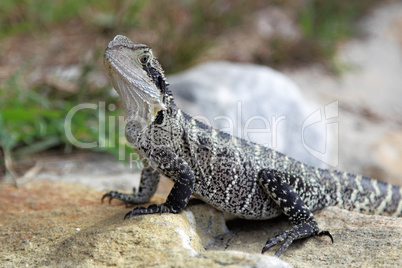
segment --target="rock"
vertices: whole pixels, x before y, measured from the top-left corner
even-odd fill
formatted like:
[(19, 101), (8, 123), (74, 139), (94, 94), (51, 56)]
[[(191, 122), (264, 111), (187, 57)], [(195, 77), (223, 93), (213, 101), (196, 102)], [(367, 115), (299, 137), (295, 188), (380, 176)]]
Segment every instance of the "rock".
[[(123, 220), (124, 214), (130, 210), (115, 200), (111, 205), (100, 203), (101, 192), (87, 186), (62, 182), (35, 180), (18, 189), (4, 184), (0, 185), (0, 246), (0, 261), (3, 267), (42, 266), (107, 267), (105, 266), (159, 267), (289, 267), (289, 264), (298, 267), (309, 267), (384, 266), (395, 267), (401, 264), (400, 253), (402, 249), (402, 219), (376, 216), (367, 216), (335, 208), (328, 208), (315, 214), (321, 228), (330, 230), (336, 242), (332, 245), (328, 237), (322, 237), (296, 241), (290, 247), (279, 259), (272, 256), (277, 248), (274, 248), (263, 255), (259, 253), (266, 240), (278, 232), (290, 227), (289, 223), (284, 217), (267, 221), (256, 221), (236, 220), (225, 223), (222, 213), (203, 203), (192, 201), (183, 213), (177, 214), (147, 215), (135, 217), (130, 220)], [(151, 201), (157, 203), (163, 202), (165, 198), (158, 193)]]
[(78, 153), (63, 155), (42, 155), (34, 158), (36, 162), (41, 163), (42, 167), (41, 172), (35, 176), (38, 179), (44, 180), (61, 181), (71, 183), (81, 183), (92, 187), (100, 191), (119, 189), (126, 191), (131, 191), (135, 187), (139, 187), (141, 172), (133, 161), (127, 164), (123, 161), (116, 161), (116, 157), (105, 153), (82, 152)]
[(373, 151), (371, 155), (371, 165), (368, 165), (366, 169), (366, 173), (374, 175), (373, 177), (379, 178), (395, 185), (399, 185), (402, 183), (401, 179), (402, 169), (402, 131), (399, 130), (386, 133), (374, 146)]
[[(401, 254), (402, 246), (402, 218), (397, 218), (365, 215), (345, 210), (335, 207), (329, 207), (314, 213), (321, 230), (329, 230), (334, 237), (334, 245), (327, 236), (295, 241), (280, 258), (284, 261), (296, 267), (394, 267), (400, 267), (402, 260)], [(257, 222), (240, 220), (234, 223), (228, 222), (229, 229), (235, 233), (227, 250), (241, 250), (245, 252), (255, 252), (260, 249), (261, 243), (264, 243), (266, 238), (271, 237), (279, 232), (291, 227), (286, 218), (281, 217), (274, 220)], [(280, 247), (275, 247), (265, 254), (271, 254)]]
[[(161, 267), (290, 267), (286, 263), (277, 258), (256, 253), (247, 253), (236, 251), (205, 251), (201, 237), (210, 242), (215, 235), (220, 236), (227, 230), (221, 213), (204, 204), (187, 210), (184, 213), (140, 216), (124, 222), (123, 217), (130, 210), (122, 206), (100, 204), (101, 193), (86, 186), (61, 182), (33, 181), (18, 189), (5, 185), (0, 185), (1, 236), (0, 261), (3, 267), (40, 266), (97, 267), (115, 266), (146, 267), (154, 266)], [(164, 198), (157, 194), (152, 201), (158, 203), (164, 202)]]
[(221, 130), (272, 148), (311, 165), (319, 167), (328, 167), (328, 165), (336, 165), (337, 157), (333, 129), (327, 121), (337, 116), (337, 106), (329, 105), (321, 108), (305, 100), (297, 86), (288, 78), (284, 75), (267, 67), (255, 65), (224, 62), (209, 62), (195, 67), (185, 72), (167, 77), (178, 105), (183, 110), (201, 121)]

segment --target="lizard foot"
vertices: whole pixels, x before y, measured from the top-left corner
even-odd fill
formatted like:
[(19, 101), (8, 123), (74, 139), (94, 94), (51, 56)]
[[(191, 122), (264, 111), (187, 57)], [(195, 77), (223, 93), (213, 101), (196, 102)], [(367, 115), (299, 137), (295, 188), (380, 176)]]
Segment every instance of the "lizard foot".
[(266, 252), (270, 248), (284, 241), (285, 241), (278, 251), (275, 254), (276, 257), (279, 257), (290, 245), (293, 241), (297, 239), (309, 237), (314, 235), (317, 236), (321, 236), (325, 235), (330, 237), (333, 244), (334, 241), (333, 238), (329, 231), (323, 231), (319, 232), (318, 228), (313, 224), (309, 224), (309, 222), (305, 222), (295, 226), (291, 229), (287, 231), (278, 233), (275, 237), (268, 240), (262, 250), (262, 253)]
[(134, 193), (130, 194), (121, 193), (117, 191), (111, 191), (107, 193), (102, 196), (101, 200), (102, 204), (104, 200), (108, 198), (108, 202), (110, 205), (113, 199), (117, 199), (122, 201), (128, 206), (132, 204), (134, 204), (143, 203), (137, 201), (138, 197), (135, 188), (134, 189)]
[(136, 215), (152, 214), (161, 213), (159, 214), (166, 213), (178, 213), (182, 210), (179, 211), (175, 210), (172, 206), (166, 203), (162, 204), (158, 204), (160, 205), (154, 204), (150, 205), (147, 207), (137, 207), (125, 215), (124, 219), (128, 219)]

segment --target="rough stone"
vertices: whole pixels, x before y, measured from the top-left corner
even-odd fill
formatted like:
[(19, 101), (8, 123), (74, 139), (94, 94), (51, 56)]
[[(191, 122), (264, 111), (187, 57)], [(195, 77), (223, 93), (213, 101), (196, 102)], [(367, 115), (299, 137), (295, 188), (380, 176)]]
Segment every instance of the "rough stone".
[[(130, 210), (116, 200), (110, 205), (100, 203), (101, 192), (87, 186), (62, 182), (41, 180), (31, 182), (18, 189), (4, 184), (0, 185), (0, 261), (3, 267), (48, 266), (103, 267), (109, 266), (156, 267), (287, 267), (335, 267), (357, 266), (362, 267), (398, 267), (402, 262), (400, 254), (402, 247), (402, 219), (376, 216), (367, 216), (335, 208), (327, 208), (315, 214), (321, 228), (330, 230), (336, 241), (333, 245), (327, 237), (296, 241), (279, 259), (272, 256), (277, 248), (271, 250), (263, 255), (259, 253), (267, 239), (290, 226), (289, 222), (283, 217), (267, 221), (230, 220), (225, 224), (222, 213), (199, 201), (192, 201), (183, 213), (139, 216), (129, 220), (123, 220), (124, 214)], [(157, 194), (151, 202), (162, 203), (165, 197)]]
[(182, 73), (168, 77), (171, 89), (180, 108), (194, 117), (216, 128), (237, 136), (272, 148), (308, 164), (323, 168), (334, 163), (335, 155), (333, 133), (327, 130), (327, 125), (320, 108), (325, 109), (307, 101), (302, 95), (300, 89), (286, 76), (270, 68), (256, 65), (224, 62), (210, 62), (195, 67)]
[(383, 178), (387, 178), (387, 182), (397, 185), (401, 184), (402, 164), (402, 131), (399, 130), (386, 133), (372, 148), (373, 152), (370, 156), (371, 156), (371, 164), (366, 168), (366, 172), (374, 175), (374, 177)]
[[(18, 189), (7, 185), (0, 185), (0, 209), (2, 216), (0, 220), (0, 261), (4, 267), (39, 266), (86, 267), (126, 266), (135, 267), (240, 267), (290, 267), (286, 263), (276, 258), (255, 253), (247, 253), (236, 251), (205, 251), (200, 237), (196, 231), (206, 227), (217, 226), (208, 230), (201, 231), (204, 238), (222, 234), (227, 230), (222, 219), (222, 214), (203, 204), (201, 208), (194, 208), (180, 214), (170, 214), (139, 216), (129, 220), (122, 220), (128, 209), (123, 206), (100, 204), (101, 193), (84, 185), (59, 182), (33, 181)], [(159, 203), (165, 199), (157, 194), (152, 201)], [(206, 214), (197, 216), (197, 211)]]
[[(401, 251), (402, 249), (402, 218), (396, 218), (365, 215), (345, 210), (335, 207), (329, 207), (314, 213), (321, 229), (330, 231), (334, 238), (334, 243), (333, 245), (328, 237), (323, 237), (298, 240), (293, 243), (285, 253), (281, 255), (281, 259), (296, 267), (400, 267), (402, 263)], [(292, 227), (285, 217), (281, 217), (273, 220), (257, 222), (241, 221), (233, 223), (228, 222), (229, 229), (235, 234), (230, 242), (229, 250), (237, 250), (240, 248), (245, 252), (255, 252), (260, 249), (261, 243), (265, 243), (265, 238), (272, 237), (276, 233)], [(272, 254), (279, 247), (275, 247), (265, 254)]]

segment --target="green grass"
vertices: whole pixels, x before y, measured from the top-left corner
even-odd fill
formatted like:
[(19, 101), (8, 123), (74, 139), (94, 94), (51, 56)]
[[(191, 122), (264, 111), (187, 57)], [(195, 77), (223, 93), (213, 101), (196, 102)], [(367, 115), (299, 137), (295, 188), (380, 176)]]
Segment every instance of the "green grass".
[(104, 31), (118, 28), (122, 30), (137, 26), (139, 17), (138, 16), (142, 9), (149, 1), (144, 0), (130, 1), (132, 0), (112, 1), (105, 1), (89, 0), (85, 1), (75, 0), (2, 0), (0, 3), (0, 23), (2, 27), (0, 34), (0, 38), (6, 36), (24, 32), (34, 32), (43, 31), (68, 20), (77, 18), (82, 20), (89, 25), (100, 28)]
[[(29, 89), (24, 86), (23, 76), (24, 68), (10, 78), (0, 85), (0, 146), (7, 159), (15, 159), (56, 147), (60, 148), (66, 152), (73, 150), (74, 145), (67, 135), (66, 126), (70, 126), (69, 121), (65, 119), (71, 114), (71, 132), (73, 137), (80, 142), (87, 143), (96, 142), (97, 146), (91, 150), (108, 152), (119, 158), (123, 156), (125, 160), (129, 160), (129, 154), (133, 153), (133, 149), (125, 145), (124, 132), (120, 129), (118, 116), (124, 113), (120, 110), (99, 109), (115, 103), (117, 99), (107, 96), (105, 88), (94, 90), (89, 90), (85, 83), (79, 82), (80, 88), (85, 94), (63, 93), (46, 85), (42, 85)], [(91, 109), (76, 109), (76, 113), (70, 113), (78, 103), (84, 103), (83, 99), (95, 106)], [(88, 73), (87, 69), (83, 68), (82, 78)]]
[[(207, 0), (202, 1), (176, 0), (150, 1), (142, 0), (102, 1), (90, 0), (86, 1), (74, 0), (2, 0), (0, 4), (0, 22), (2, 29), (0, 33), (0, 38), (23, 32), (45, 32), (55, 25), (59, 25), (68, 20), (77, 19), (81, 20), (85, 26), (102, 34), (113, 35), (119, 33), (126, 33), (134, 29), (141, 29), (158, 39), (153, 41), (153, 47), (160, 57), (160, 61), (168, 73), (176, 72), (188, 68), (213, 45), (217, 37), (243, 24), (246, 17), (264, 8), (279, 6), (295, 14), (297, 24), (302, 34), (302, 39), (295, 43), (289, 43), (285, 40), (276, 39), (267, 44), (267, 55), (258, 55), (255, 61), (272, 66), (285, 66), (299, 63), (319, 62), (331, 64), (336, 50), (336, 45), (341, 41), (356, 33), (355, 21), (380, 1), (370, 0), (347, 1), (319, 0), (306, 1), (304, 5), (291, 1), (259, 0), (248, 1), (238, 0), (225, 0), (221, 1)], [(143, 42), (148, 41), (146, 37), (138, 36), (138, 40)]]
[(322, 0), (315, 0), (307, 2), (307, 3), (299, 15), (299, 25), (305, 40), (309, 40), (309, 44), (315, 53), (316, 58), (323, 60), (323, 59), (332, 64), (334, 59), (337, 45), (340, 42), (350, 37), (358, 34), (358, 29), (356, 26), (356, 21), (369, 11), (374, 6), (379, 3), (379, 1), (373, 0), (360, 0), (356, 1), (340, 0), (336, 1)]

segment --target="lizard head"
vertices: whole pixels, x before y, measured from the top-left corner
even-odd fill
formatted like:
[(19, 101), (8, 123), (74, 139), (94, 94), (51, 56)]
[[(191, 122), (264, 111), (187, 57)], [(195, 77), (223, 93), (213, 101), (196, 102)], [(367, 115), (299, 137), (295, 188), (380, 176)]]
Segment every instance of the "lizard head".
[(113, 86), (120, 96), (123, 101), (127, 116), (127, 120), (133, 120), (145, 125), (151, 124), (154, 120), (156, 115), (159, 111), (167, 109), (167, 99), (168, 93), (163, 71), (159, 63), (152, 53), (151, 48), (142, 44), (134, 44), (126, 37), (118, 34), (108, 45), (104, 54), (104, 64), (111, 79)]

